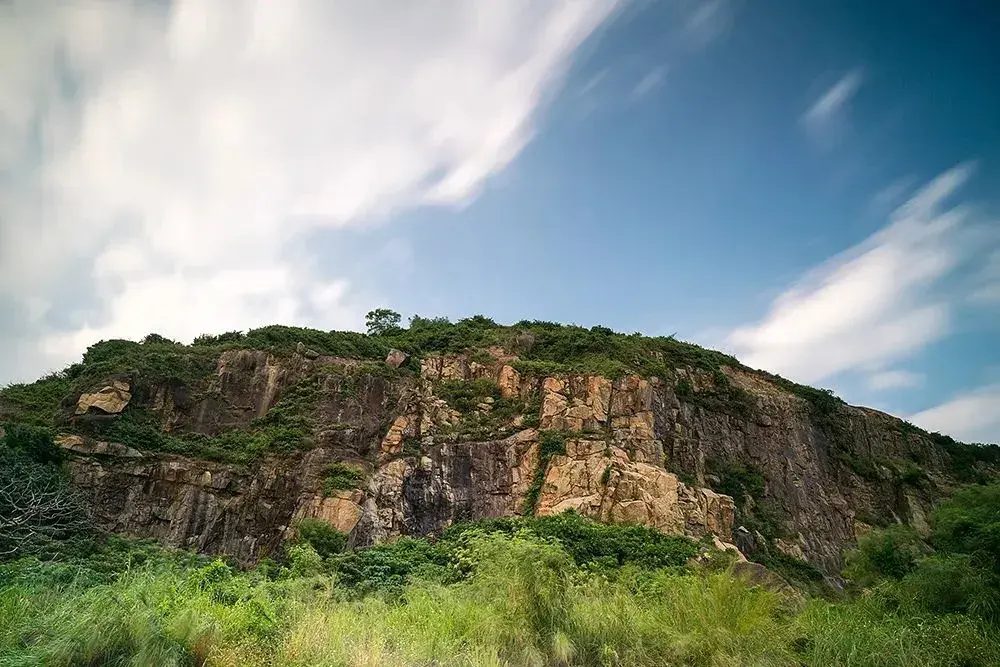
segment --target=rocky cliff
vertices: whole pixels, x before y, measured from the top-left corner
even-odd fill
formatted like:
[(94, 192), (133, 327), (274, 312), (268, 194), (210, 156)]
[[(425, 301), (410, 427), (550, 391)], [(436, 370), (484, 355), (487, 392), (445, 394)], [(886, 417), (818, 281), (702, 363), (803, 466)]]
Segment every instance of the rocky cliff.
[(9, 388), (0, 398), (0, 419), (23, 419), (43, 384), (48, 396), (64, 392), (53, 414), (58, 444), (70, 454), (71, 479), (88, 498), (95, 521), (106, 530), (232, 556), (246, 564), (279, 551), (301, 518), (313, 517), (348, 535), (351, 544), (365, 545), (403, 535), (434, 535), (455, 521), (529, 513), (543, 515), (572, 510), (605, 522), (641, 522), (671, 533), (718, 537), (748, 552), (766, 547), (836, 572), (844, 549), (872, 525), (903, 521), (923, 529), (929, 506), (965, 476), (995, 473), (994, 463), (977, 450), (922, 431), (880, 412), (843, 405), (828, 395), (732, 364), (720, 363), (716, 368), (660, 363), (658, 376), (636, 370), (603, 374), (522, 359), (515, 344), (470, 348), (461, 353), (424, 352), (418, 359), (394, 349), (384, 358), (351, 358), (320, 353), (300, 343), (290, 350), (249, 349), (235, 345), (195, 348), (147, 340), (152, 357), (138, 344), (87, 355), (82, 366), (34, 385)]

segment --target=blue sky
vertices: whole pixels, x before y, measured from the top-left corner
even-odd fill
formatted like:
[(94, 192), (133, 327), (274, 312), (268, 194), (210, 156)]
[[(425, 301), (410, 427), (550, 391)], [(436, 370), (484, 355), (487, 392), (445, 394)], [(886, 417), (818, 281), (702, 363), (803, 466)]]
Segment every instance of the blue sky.
[(16, 2), (1, 8), (0, 41), (20, 74), (0, 74), (0, 105), (14, 121), (0, 128), (0, 294), (1, 380), (23, 379), (60, 366), (96, 339), (157, 331), (186, 340), (201, 332), (284, 322), (331, 328), (360, 328), (364, 311), (381, 304), (409, 314), (463, 316), (482, 312), (504, 322), (538, 318), (680, 337), (734, 353), (745, 361), (973, 441), (1000, 441), (1000, 47), (994, 38), (1000, 11), (982, 3), (691, 0), (465, 3), (402, 7), (389, 1), (347, 11), (324, 3), (229, 3), (189, 0), (155, 5), (73, 5), (69, 11)]

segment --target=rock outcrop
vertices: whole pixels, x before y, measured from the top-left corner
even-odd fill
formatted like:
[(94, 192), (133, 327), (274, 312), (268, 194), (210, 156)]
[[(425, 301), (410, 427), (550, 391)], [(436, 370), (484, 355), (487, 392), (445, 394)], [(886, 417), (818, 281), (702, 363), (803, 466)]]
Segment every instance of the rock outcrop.
[[(526, 511), (545, 516), (569, 510), (606, 522), (643, 523), (670, 533), (713, 538), (748, 551), (765, 541), (779, 551), (836, 572), (844, 549), (873, 524), (897, 521), (924, 528), (931, 503), (955, 483), (948, 473), (949, 454), (926, 436), (879, 412), (844, 406), (835, 432), (817, 418), (811, 403), (762, 375), (730, 367), (711, 373), (684, 367), (664, 377), (536, 372), (497, 347), (469, 355), (426, 355), (417, 372), (402, 352), (367, 362), (323, 355), (301, 345), (296, 353), (281, 356), (261, 350), (230, 349), (217, 356), (214, 371), (194, 380), (137, 373), (107, 378), (68, 399), (59, 445), (71, 455), (70, 468), (75, 485), (89, 498), (97, 524), (106, 529), (211, 553), (226, 553), (247, 564), (280, 550), (302, 517), (316, 518), (347, 534), (352, 545), (366, 545), (404, 535), (434, 535), (456, 521), (515, 515)], [(325, 482), (332, 465), (349, 465), (361, 472), (355, 488), (332, 488)], [(922, 477), (915, 483), (901, 483), (900, 465), (920, 461)], [(245, 464), (207, 460), (209, 456), (247, 459), (255, 447), (264, 454)], [(115, 434), (154, 433), (118, 443)], [(130, 429), (112, 429), (122, 419)]]
[(599, 440), (571, 440), (566, 442), (566, 455), (553, 456), (546, 471), (537, 509), (537, 515), (551, 515), (572, 509), (583, 515), (608, 523), (638, 523), (652, 526), (668, 533), (699, 537), (707, 533), (729, 539), (732, 532), (735, 508), (732, 498), (704, 488), (692, 488), (680, 482), (677, 476), (649, 463), (631, 461), (626, 451)]
[(82, 394), (77, 401), (74, 415), (82, 415), (94, 410), (106, 414), (119, 414), (125, 409), (131, 399), (130, 387), (128, 383), (120, 380), (114, 380), (109, 385), (102, 387), (95, 392)]

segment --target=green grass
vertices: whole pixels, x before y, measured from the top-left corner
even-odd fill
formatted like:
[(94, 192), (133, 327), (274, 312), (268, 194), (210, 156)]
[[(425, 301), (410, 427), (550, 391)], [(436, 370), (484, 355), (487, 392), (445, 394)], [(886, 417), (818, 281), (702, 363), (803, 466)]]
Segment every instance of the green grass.
[(138, 561), (118, 557), (109, 571), (107, 553), (55, 563), (26, 559), (0, 566), (0, 665), (25, 665), (292, 666), (454, 665), (472, 667), (510, 665), (650, 666), (787, 665), (995, 665), (1000, 661), (1000, 637), (996, 629), (971, 616), (918, 614), (902, 610), (878, 592), (841, 604), (799, 598), (752, 585), (726, 571), (713, 572), (696, 568), (582, 568), (560, 544), (519, 530), (511, 534), (467, 530), (446, 549), (417, 539), (323, 559), (309, 546), (293, 547), (288, 563), (239, 572), (219, 561), (193, 560), (155, 550)]

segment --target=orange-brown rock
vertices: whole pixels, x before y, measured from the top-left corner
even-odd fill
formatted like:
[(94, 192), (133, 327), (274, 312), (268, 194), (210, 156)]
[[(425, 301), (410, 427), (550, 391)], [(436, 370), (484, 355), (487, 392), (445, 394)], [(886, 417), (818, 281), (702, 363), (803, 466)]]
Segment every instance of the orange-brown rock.
[(686, 534), (694, 536), (713, 534), (729, 539), (731, 535), (734, 510), (732, 499), (705, 489), (693, 489), (680, 482), (676, 476), (660, 467), (641, 462), (632, 461), (626, 451), (598, 440), (580, 440), (566, 441), (566, 455), (553, 455), (545, 475), (537, 510), (538, 515), (550, 515), (572, 509), (586, 516), (605, 522), (646, 524), (672, 534)]
[(400, 415), (394, 419), (380, 445), (380, 451), (386, 455), (392, 455), (400, 453), (403, 447), (403, 441), (411, 424), (410, 418), (404, 415)]
[(498, 384), (501, 394), (505, 398), (512, 398), (520, 395), (520, 375), (517, 370), (508, 365), (503, 365), (500, 370), (498, 378)]
[(92, 393), (83, 393), (78, 399), (75, 411), (75, 415), (82, 415), (93, 409), (106, 414), (117, 414), (122, 412), (127, 406), (132, 397), (129, 383), (121, 380), (116, 380)]
[(333, 492), (328, 496), (317, 495), (300, 507), (296, 514), (298, 518), (308, 517), (318, 519), (326, 523), (336, 530), (349, 535), (358, 523), (362, 513), (362, 508), (361, 504), (364, 498), (364, 493), (357, 489), (353, 490), (338, 490)]

